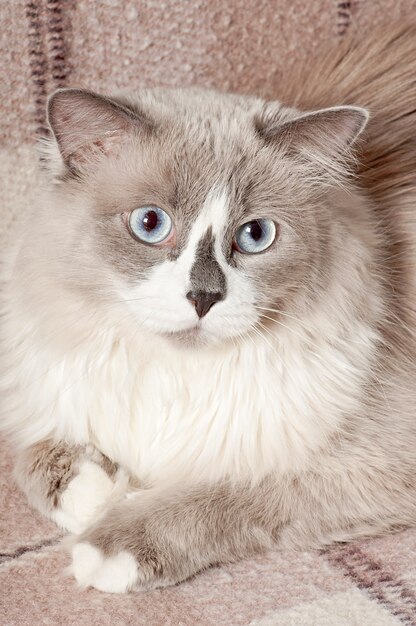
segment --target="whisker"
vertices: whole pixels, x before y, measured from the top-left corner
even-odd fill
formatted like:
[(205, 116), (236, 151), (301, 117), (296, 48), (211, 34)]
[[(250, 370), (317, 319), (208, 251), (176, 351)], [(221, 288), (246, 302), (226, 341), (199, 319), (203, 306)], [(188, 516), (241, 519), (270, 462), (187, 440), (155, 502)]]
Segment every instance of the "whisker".
[[(310, 333), (310, 329), (303, 320), (292, 315), (278, 309), (263, 307), (256, 305), (255, 304), (255, 308), (260, 311), (266, 311), (274, 313), (290, 318), (297, 322), (306, 332)], [(348, 338), (348, 342), (353, 343), (359, 345), (367, 345), (366, 342), (361, 341), (352, 338)], [(326, 339), (328, 339), (331, 341), (339, 340), (341, 338), (334, 335), (326, 335)], [(262, 317), (264, 317), (274, 322), (280, 324), (278, 319), (272, 318), (268, 316), (261, 312)], [(295, 332), (294, 329), (289, 329), (293, 332)], [(282, 326), (283, 324), (281, 321), (280, 323)], [(310, 337), (308, 341), (311, 341)]]
[(264, 307), (257, 305), (255, 305), (255, 308), (262, 311), (266, 311), (278, 314), (289, 318), (303, 325), (303, 323), (301, 319), (294, 316), (283, 311), (279, 309), (274, 308)]

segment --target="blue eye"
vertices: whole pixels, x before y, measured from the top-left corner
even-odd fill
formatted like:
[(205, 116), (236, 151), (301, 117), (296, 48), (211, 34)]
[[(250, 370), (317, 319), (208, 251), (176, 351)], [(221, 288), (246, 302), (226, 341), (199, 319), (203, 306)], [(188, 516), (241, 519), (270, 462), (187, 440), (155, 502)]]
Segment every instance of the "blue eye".
[(236, 232), (234, 243), (238, 251), (252, 254), (261, 252), (269, 248), (276, 238), (276, 225), (271, 219), (257, 219), (243, 224)]
[(170, 216), (160, 208), (155, 206), (148, 206), (135, 209), (130, 214), (128, 218), (128, 223), (131, 233), (139, 240), (149, 244), (157, 244), (166, 240), (172, 232), (173, 225)]

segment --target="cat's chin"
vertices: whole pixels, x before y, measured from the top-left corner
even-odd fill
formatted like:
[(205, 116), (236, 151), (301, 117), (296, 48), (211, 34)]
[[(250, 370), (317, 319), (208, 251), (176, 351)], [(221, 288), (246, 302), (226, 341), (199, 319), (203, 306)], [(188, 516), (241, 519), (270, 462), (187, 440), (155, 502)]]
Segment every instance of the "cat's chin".
[(205, 332), (200, 326), (194, 326), (186, 330), (174, 331), (167, 333), (163, 333), (163, 336), (179, 346), (186, 348), (201, 348), (211, 346), (217, 342), (214, 337)]

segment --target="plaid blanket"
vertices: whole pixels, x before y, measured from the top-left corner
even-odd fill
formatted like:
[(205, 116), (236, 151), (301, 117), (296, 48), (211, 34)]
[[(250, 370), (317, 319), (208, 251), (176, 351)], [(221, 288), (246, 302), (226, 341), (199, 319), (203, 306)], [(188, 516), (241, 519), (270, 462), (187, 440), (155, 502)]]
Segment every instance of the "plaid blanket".
[[(278, 85), (296, 63), (306, 62), (310, 53), (323, 42), (332, 41), (334, 46), (353, 28), (364, 32), (377, 23), (416, 16), (416, 0), (351, 1), (243, 0), (197, 2), (189, 0), (158, 2), (151, 0), (103, 0), (97, 3), (86, 0), (0, 0), (1, 47), (0, 80), (3, 87), (0, 153), (2, 200), (0, 223), (0, 243), (7, 238), (10, 224), (34, 198), (38, 174), (34, 140), (46, 131), (45, 104), (48, 93), (60, 86), (82, 86), (105, 92), (121, 87), (164, 85), (199, 85), (278, 98)], [(0, 438), (0, 626), (51, 625), (98, 625), (195, 626), (243, 625), (270, 626), (379, 626), (416, 625), (416, 530), (313, 552), (271, 552), (261, 557), (210, 570), (177, 587), (120, 597), (91, 590), (80, 591), (64, 572), (68, 557), (60, 545), (61, 535), (58, 528), (30, 509), (14, 484), (12, 474), (13, 451), (7, 441)]]

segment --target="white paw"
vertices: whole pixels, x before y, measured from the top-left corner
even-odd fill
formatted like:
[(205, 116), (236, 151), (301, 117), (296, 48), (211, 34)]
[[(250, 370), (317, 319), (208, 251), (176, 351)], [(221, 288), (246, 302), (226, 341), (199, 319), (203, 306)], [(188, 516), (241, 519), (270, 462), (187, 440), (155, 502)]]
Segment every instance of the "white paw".
[(115, 483), (99, 465), (92, 461), (84, 460), (81, 465), (78, 473), (70, 482), (61, 497), (59, 507), (52, 512), (51, 517), (58, 525), (71, 532), (78, 534), (84, 531), (88, 525), (100, 515), (104, 506), (116, 492), (122, 488), (123, 478)]
[(118, 593), (125, 593), (134, 587), (138, 578), (138, 570), (136, 562), (134, 558), (130, 553), (123, 551), (114, 556), (105, 557), (95, 546), (85, 542), (82, 542), (75, 545), (72, 549), (72, 564), (70, 568), (71, 573), (82, 587), (93, 587), (103, 592)]

